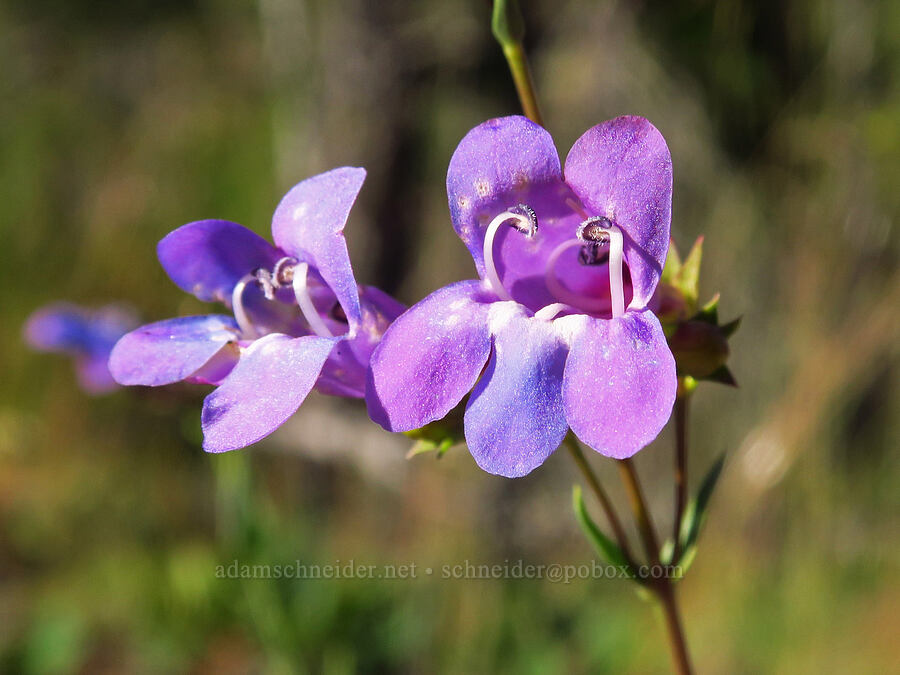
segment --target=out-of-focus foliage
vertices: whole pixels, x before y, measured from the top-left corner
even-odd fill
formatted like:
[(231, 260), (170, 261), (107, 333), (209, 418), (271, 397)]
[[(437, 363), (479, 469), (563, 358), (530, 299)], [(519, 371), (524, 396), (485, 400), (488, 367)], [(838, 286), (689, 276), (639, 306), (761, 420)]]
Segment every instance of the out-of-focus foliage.
[[(154, 259), (155, 242), (174, 227), (198, 218), (228, 217), (264, 233), (277, 198), (304, 176), (341, 165), (366, 165), (370, 174), (347, 231), (358, 276), (411, 302), (443, 284), (474, 275), (470, 259), (449, 226), (443, 182), (450, 153), (467, 130), (487, 117), (517, 112), (514, 90), (491, 32), (488, 3), (247, 0), (90, 2), (9, 0), (0, 6), (0, 533), (0, 670), (15, 672), (183, 671), (648, 672), (667, 667), (661, 628), (622, 581), (445, 580), (443, 565), (515, 562), (581, 564), (594, 555), (570, 515), (571, 482), (577, 479), (563, 452), (526, 480), (504, 481), (479, 472), (465, 451), (402, 460), (410, 441), (373, 431), (358, 407), (318, 398), (274, 438), (240, 455), (205, 456), (198, 447), (200, 387), (126, 391), (88, 402), (60, 358), (28, 353), (20, 339), (21, 323), (34, 308), (57, 298), (93, 305), (125, 299), (150, 320), (206, 310), (169, 283)], [(620, 113), (642, 114), (653, 120), (669, 141), (675, 164), (674, 238), (683, 249), (705, 234), (701, 297), (720, 292), (722, 317), (745, 316), (728, 358), (740, 390), (702, 383), (693, 397), (691, 486), (720, 453), (729, 455), (692, 570), (679, 586), (695, 659), (703, 672), (886, 672), (896, 660), (898, 461), (898, 216), (900, 209), (900, 8), (896, 2), (700, 0), (691, 2), (540, 2), (522, 2), (544, 115), (563, 153), (585, 128)], [(216, 567), (233, 562), (418, 564), (416, 580), (249, 580), (216, 578)], [(669, 533), (671, 438), (666, 434), (637, 457), (661, 530)], [(596, 461), (616, 500), (615, 471)]]

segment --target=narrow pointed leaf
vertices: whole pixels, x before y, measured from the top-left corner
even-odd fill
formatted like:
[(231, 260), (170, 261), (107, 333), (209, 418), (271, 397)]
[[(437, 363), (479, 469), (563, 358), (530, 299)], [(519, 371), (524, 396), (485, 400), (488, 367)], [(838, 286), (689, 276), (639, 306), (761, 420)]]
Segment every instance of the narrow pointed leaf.
[(691, 502), (686, 510), (681, 524), (680, 535), (682, 546), (684, 552), (678, 562), (686, 569), (686, 565), (692, 558), (699, 534), (706, 517), (708, 505), (724, 464), (725, 456), (723, 453), (712, 466), (703, 480), (696, 496)]
[(582, 491), (580, 485), (573, 485), (573, 508), (576, 518), (585, 534), (601, 558), (606, 560), (610, 563), (619, 566), (627, 566), (627, 562), (619, 546), (605, 535), (594, 522), (588, 513), (583, 500)]

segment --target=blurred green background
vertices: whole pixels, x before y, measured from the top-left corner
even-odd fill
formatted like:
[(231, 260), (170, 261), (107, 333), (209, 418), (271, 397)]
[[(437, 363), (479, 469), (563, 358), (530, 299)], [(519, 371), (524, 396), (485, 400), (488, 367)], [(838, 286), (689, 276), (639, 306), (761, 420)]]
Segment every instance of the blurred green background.
[[(65, 358), (30, 353), (21, 342), (21, 324), (32, 310), (52, 300), (131, 302), (148, 321), (208, 310), (169, 282), (155, 260), (155, 242), (185, 221), (215, 217), (236, 220), (266, 235), (277, 199), (299, 179), (343, 164), (366, 166), (370, 174), (347, 230), (358, 277), (411, 303), (445, 283), (474, 275), (469, 257), (449, 225), (443, 181), (449, 157), (465, 131), (489, 117), (518, 112), (515, 94), (489, 27), (489, 4), (480, 0), (397, 2), (302, 0), (1, 0), (0, 16), (0, 671), (29, 673), (110, 672), (516, 672), (666, 672), (668, 657), (658, 619), (625, 581), (453, 581), (440, 579), (279, 581), (216, 579), (215, 566), (241, 562), (386, 564), (583, 563), (592, 559), (570, 512), (570, 485), (579, 478), (563, 452), (525, 479), (510, 481), (482, 474), (464, 450), (404, 460), (408, 442), (368, 425), (360, 404), (313, 396), (291, 423), (252, 450), (208, 457), (199, 448), (200, 387), (124, 391), (91, 400), (80, 392)], [(900, 669), (898, 512), (900, 240), (900, 2), (862, 0), (566, 2), (525, 1), (529, 46), (547, 123), (563, 155), (585, 128), (621, 113), (650, 117), (670, 143), (675, 169), (673, 236), (682, 249), (706, 234), (702, 293), (722, 292), (722, 317), (745, 316), (730, 361), (741, 388), (701, 385), (693, 405), (691, 482), (724, 450), (729, 456), (696, 563), (680, 588), (688, 635), (699, 672), (757, 673), (886, 672)], [(659, 528), (670, 529), (672, 433), (668, 430), (637, 458)], [(593, 459), (616, 500), (625, 503), (610, 462)]]

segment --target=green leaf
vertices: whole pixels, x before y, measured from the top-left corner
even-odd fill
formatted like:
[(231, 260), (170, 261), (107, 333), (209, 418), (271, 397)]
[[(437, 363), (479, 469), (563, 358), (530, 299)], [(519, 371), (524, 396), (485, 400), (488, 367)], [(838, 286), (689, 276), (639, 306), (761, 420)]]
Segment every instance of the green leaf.
[(689, 504), (683, 517), (680, 530), (680, 538), (683, 552), (678, 561), (684, 572), (692, 561), (696, 551), (696, 544), (703, 524), (705, 520), (710, 499), (722, 470), (725, 458), (724, 452), (712, 466), (703, 480), (695, 498)]
[(617, 544), (607, 537), (592, 520), (586, 509), (583, 499), (581, 487), (576, 484), (573, 488), (573, 508), (576, 518), (585, 534), (601, 558), (616, 566), (627, 566), (627, 562), (623, 553)]
[(492, 32), (502, 47), (512, 44), (521, 43), (525, 33), (525, 27), (523, 17), (517, 0), (494, 0), (492, 19)]

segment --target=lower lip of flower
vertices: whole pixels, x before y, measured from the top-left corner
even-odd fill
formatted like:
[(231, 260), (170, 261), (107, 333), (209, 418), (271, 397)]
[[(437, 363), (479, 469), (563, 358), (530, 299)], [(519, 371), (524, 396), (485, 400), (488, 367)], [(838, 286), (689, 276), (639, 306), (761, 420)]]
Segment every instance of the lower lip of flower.
[[(539, 310), (536, 316), (543, 318), (552, 318), (565, 309), (574, 309), (583, 312), (596, 312), (606, 309), (608, 302), (605, 298), (592, 297), (578, 293), (566, 287), (559, 279), (556, 270), (560, 255), (573, 248), (579, 248), (579, 262), (584, 265), (608, 264), (609, 283), (613, 318), (623, 316), (625, 309), (623, 272), (624, 254), (624, 239), (621, 229), (606, 217), (587, 217), (578, 228), (576, 237), (562, 242), (548, 256), (544, 274), (545, 284), (549, 292), (559, 301)], [(503, 286), (497, 271), (493, 251), (495, 238), (502, 224), (509, 224), (528, 239), (538, 236), (538, 223), (535, 211), (526, 205), (521, 204), (499, 214), (490, 222), (485, 233), (483, 248), (486, 279), (492, 290), (503, 300), (513, 300), (508, 290)]]

